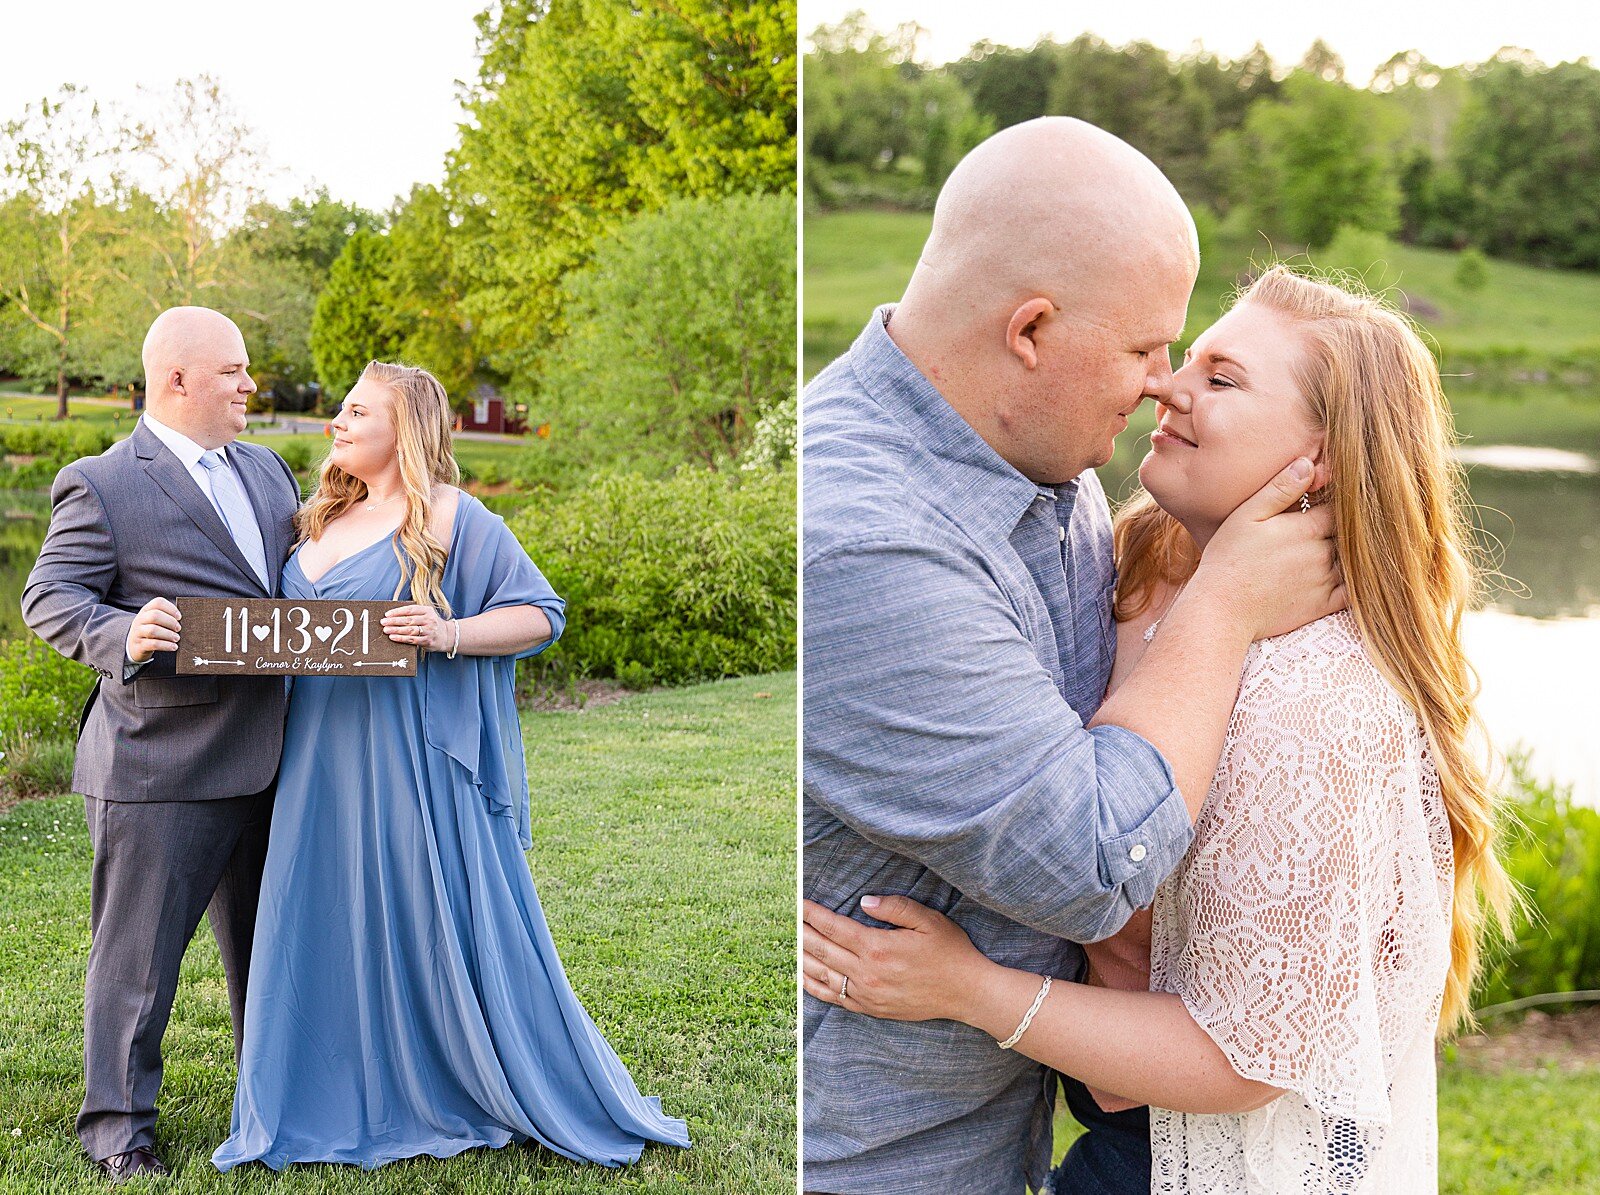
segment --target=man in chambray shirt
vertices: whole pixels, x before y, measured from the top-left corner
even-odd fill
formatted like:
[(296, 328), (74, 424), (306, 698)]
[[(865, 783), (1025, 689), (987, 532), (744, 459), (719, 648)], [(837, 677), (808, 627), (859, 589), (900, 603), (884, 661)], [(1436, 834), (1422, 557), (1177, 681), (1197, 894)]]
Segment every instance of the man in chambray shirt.
[[(804, 399), (804, 895), (868, 923), (860, 897), (899, 893), (952, 916), (991, 959), (1045, 975), (1078, 978), (1084, 943), (1115, 933), (1181, 859), (1217, 760), (1248, 642), (1326, 613), (1330, 546), (1308, 519), (1229, 520), (1134, 672), (1102, 705), (1113, 656), (1111, 527), (1106, 500), (1094, 473), (1136, 406), (1169, 393), (1168, 345), (1180, 335), (1199, 260), (1193, 224), (1175, 191), (1152, 163), (1116, 137), (1074, 119), (1044, 118), (997, 133), (960, 163), (942, 190), (929, 240), (901, 303), (876, 310), (851, 349), (810, 383)], [(1055, 1075), (964, 1024), (883, 1022), (806, 996), (804, 1004), (804, 1189), (810, 1192), (962, 1195), (1039, 1188), (1048, 1168)], [(1298, 498), (1308, 477), (1279, 479), (1282, 509)]]

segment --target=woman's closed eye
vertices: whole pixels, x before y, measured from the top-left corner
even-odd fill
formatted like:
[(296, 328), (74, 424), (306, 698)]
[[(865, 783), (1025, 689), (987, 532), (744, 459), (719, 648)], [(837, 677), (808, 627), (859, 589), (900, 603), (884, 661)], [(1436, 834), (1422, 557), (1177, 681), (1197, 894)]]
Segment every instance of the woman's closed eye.
[(1220, 375), (1214, 375), (1208, 378), (1208, 384), (1216, 388), (1238, 388), (1236, 383), (1227, 378)]

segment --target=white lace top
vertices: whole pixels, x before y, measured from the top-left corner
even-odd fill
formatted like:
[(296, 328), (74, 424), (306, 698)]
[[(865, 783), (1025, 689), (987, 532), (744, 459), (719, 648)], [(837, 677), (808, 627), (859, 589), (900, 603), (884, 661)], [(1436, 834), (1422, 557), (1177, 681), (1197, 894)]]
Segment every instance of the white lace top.
[(1152, 1191), (1161, 1195), (1290, 1195), (1333, 1192), (1434, 1193), (1437, 1187), (1434, 1037), (1447, 967), (1453, 853), (1435, 768), (1415, 716), (1366, 656), (1348, 611), (1251, 646), (1221, 760), (1187, 857), (1159, 890), (1152, 909), (1151, 990), (1176, 992), (1242, 1076), (1283, 1088), (1287, 1093), (1259, 1110), (1237, 1115), (1196, 1115), (1151, 1108)]

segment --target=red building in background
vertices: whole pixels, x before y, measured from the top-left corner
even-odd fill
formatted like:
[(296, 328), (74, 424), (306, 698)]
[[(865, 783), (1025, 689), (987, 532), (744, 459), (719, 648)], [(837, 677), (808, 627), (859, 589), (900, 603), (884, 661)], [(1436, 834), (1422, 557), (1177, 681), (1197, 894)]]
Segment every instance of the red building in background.
[(481, 384), (476, 387), (468, 411), (457, 415), (455, 430), (509, 434), (525, 434), (527, 427), (519, 416), (525, 408), (520, 406), (508, 416), (504, 400), (492, 386)]

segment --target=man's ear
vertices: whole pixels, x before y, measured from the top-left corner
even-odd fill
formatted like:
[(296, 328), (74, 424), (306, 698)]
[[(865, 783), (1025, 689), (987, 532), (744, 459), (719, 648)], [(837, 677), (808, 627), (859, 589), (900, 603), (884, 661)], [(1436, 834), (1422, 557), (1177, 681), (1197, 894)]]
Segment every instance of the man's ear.
[(175, 368), (169, 371), (167, 382), (169, 391), (181, 394), (187, 394), (183, 383), (184, 379), (183, 370)]
[(1008, 324), (1006, 342), (1008, 350), (1018, 357), (1027, 369), (1035, 369), (1038, 364), (1038, 355), (1035, 335), (1039, 322), (1055, 310), (1055, 304), (1047, 298), (1036, 297), (1028, 300), (1014, 311)]

